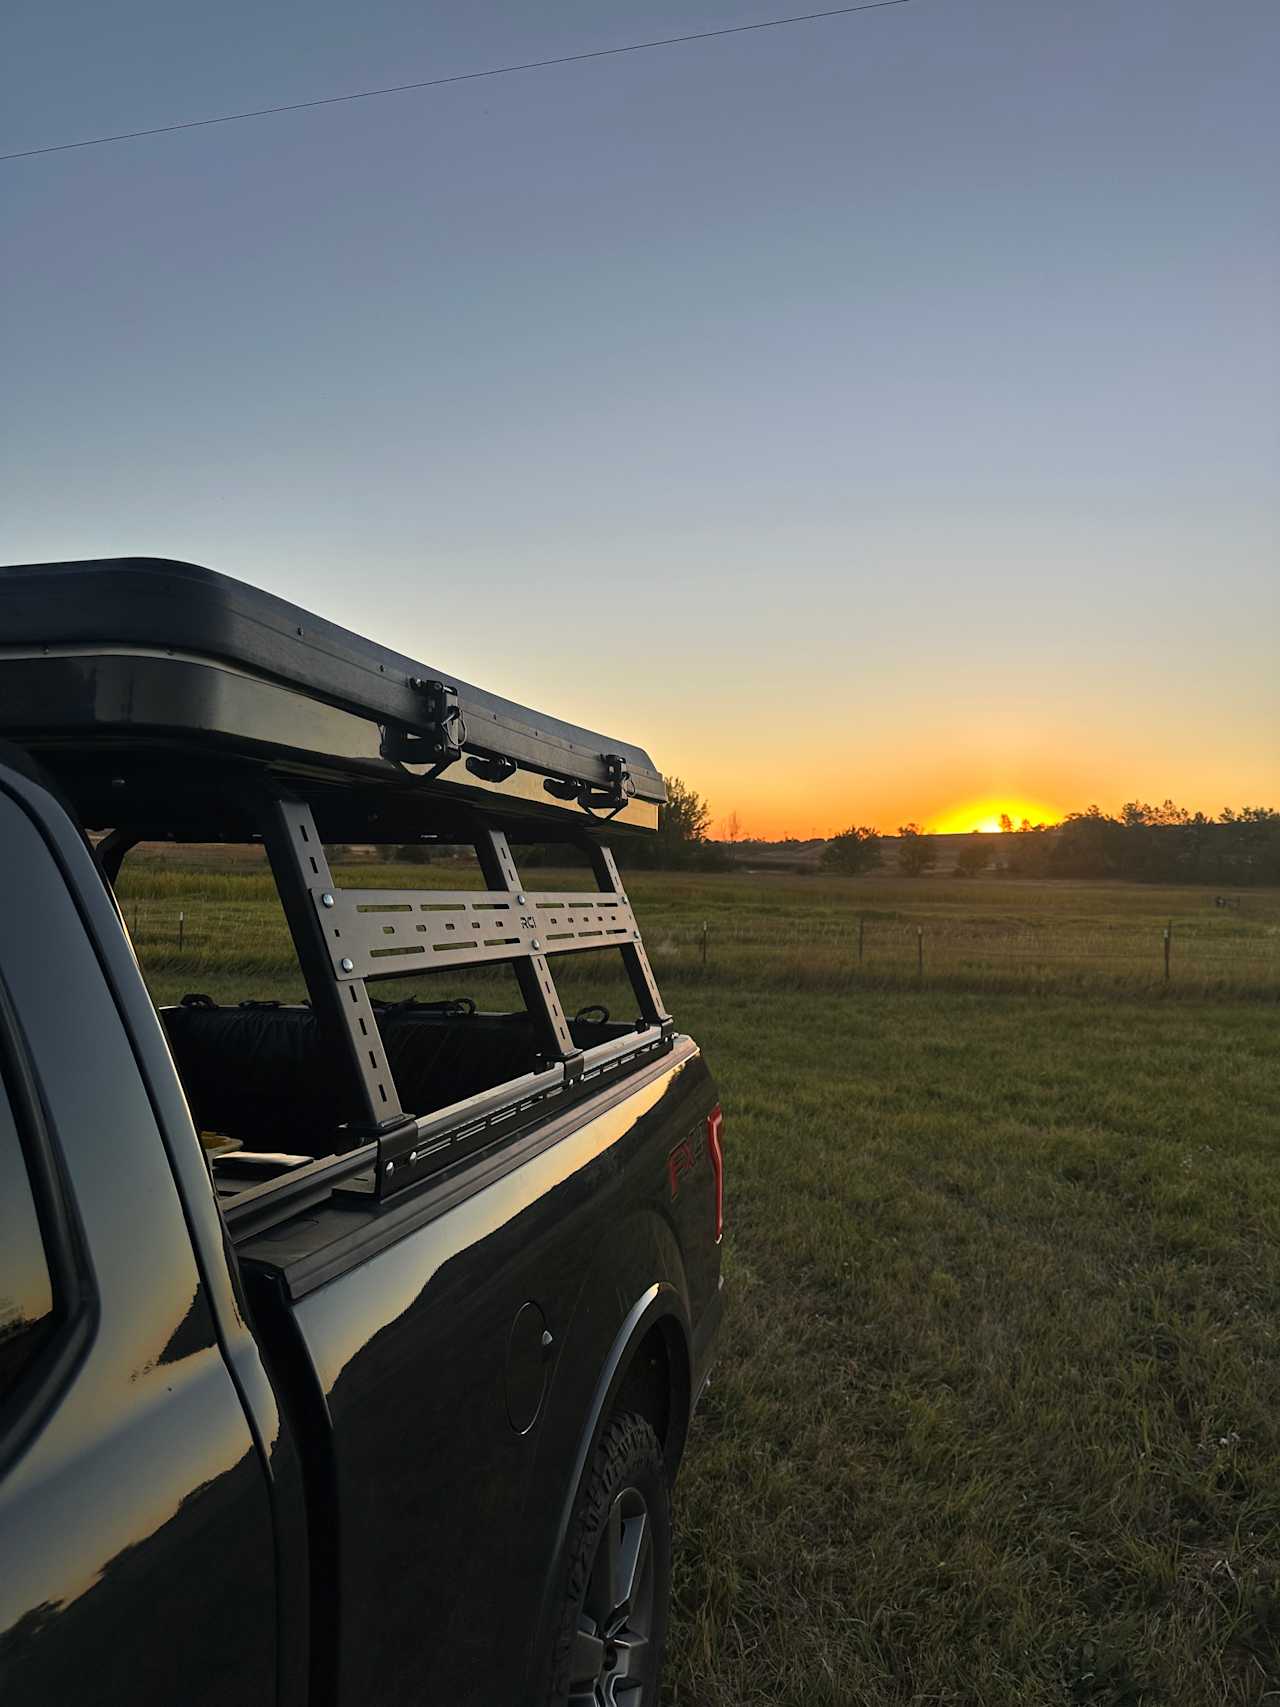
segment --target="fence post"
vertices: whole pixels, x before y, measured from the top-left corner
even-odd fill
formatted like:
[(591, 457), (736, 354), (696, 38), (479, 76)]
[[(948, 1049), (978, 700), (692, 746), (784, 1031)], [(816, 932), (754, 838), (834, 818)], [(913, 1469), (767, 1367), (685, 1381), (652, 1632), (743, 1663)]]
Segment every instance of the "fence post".
[(704, 920), (702, 927), (701, 940), (701, 964), (704, 971), (707, 963), (708, 945), (708, 937), (709, 931), (708, 922)]
[(183, 950), (184, 936), (185, 912), (180, 909), (178, 920), (178, 927), (177, 944), (179, 952)]
[(923, 926), (917, 926), (917, 971), (918, 979), (922, 979), (923, 973)]
[(861, 915), (859, 917), (858, 940), (858, 965), (862, 966), (864, 955), (864, 939), (865, 917)]
[(1173, 922), (1171, 918), (1163, 933), (1164, 973), (1164, 979), (1167, 984), (1170, 978), (1170, 959)]

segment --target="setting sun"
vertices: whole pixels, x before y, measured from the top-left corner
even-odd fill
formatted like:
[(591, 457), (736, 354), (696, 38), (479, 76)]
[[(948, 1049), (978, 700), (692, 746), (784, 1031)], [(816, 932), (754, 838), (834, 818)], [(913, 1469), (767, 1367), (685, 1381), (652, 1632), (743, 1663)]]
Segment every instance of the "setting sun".
[(933, 828), (939, 833), (954, 834), (972, 831), (995, 833), (1001, 831), (1001, 817), (1007, 817), (1015, 828), (1025, 820), (1033, 824), (1056, 823), (1061, 817), (1061, 812), (1043, 803), (1025, 799), (992, 799), (988, 798), (945, 810)]

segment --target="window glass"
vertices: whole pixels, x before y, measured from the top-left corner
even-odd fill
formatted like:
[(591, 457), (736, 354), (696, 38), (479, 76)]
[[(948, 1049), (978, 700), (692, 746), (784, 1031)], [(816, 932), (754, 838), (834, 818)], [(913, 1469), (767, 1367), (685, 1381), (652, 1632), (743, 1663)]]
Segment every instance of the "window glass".
[(36, 1207), (12, 1109), (2, 1080), (0, 1080), (0, 1403), (8, 1396), (25, 1368), (49, 1336), (53, 1326), (54, 1298)]

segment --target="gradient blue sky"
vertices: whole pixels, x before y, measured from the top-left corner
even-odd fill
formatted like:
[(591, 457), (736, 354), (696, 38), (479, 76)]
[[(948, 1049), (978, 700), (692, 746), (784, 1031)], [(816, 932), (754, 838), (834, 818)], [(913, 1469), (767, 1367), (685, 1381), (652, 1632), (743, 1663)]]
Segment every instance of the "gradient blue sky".
[[(137, 552), (187, 557), (254, 581), (493, 689), (630, 738), (760, 833), (961, 819), (977, 801), (1069, 807), (1170, 794), (1197, 808), (1280, 799), (1280, 347), (1279, 6), (1268, 0), (913, 0), (861, 16), (0, 165), (5, 248), (0, 562)], [(777, 15), (771, 0), (708, 0), (702, 5), (287, 3), (47, 3), (8, 10), (0, 44), (0, 151)]]

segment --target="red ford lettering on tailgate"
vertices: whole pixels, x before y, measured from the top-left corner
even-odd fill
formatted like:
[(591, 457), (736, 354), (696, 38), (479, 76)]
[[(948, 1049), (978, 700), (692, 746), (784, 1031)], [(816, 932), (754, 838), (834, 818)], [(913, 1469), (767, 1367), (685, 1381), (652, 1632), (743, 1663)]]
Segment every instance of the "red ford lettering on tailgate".
[(695, 1163), (692, 1136), (683, 1140), (670, 1151), (667, 1163), (672, 1199), (678, 1195), (681, 1178), (686, 1174), (692, 1173)]

